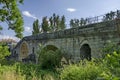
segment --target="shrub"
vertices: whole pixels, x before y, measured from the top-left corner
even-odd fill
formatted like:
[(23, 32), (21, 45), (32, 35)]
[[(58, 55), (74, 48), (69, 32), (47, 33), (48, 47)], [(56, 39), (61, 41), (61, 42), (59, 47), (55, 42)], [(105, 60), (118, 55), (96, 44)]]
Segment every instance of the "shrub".
[(18, 63), (16, 66), (16, 72), (21, 74), (24, 75), (25, 75), (25, 80), (58, 80), (58, 73), (52, 70), (46, 70), (40, 69), (42, 68), (38, 65), (34, 64), (28, 64)]
[(102, 67), (104, 67), (104, 71), (102, 75), (104, 78), (109, 79), (113, 79), (117, 80), (120, 79), (120, 53), (115, 51), (113, 53), (109, 54), (107, 54), (107, 55), (103, 60), (102, 66), (103, 65)]
[(6, 58), (4, 57), (10, 55), (10, 52), (8, 50), (8, 46), (4, 45), (5, 44), (0, 43), (0, 60), (2, 60)]
[(100, 67), (96, 64), (93, 62), (83, 61), (85, 62), (82, 62), (78, 65), (72, 65), (68, 66), (64, 69), (63, 70), (61, 73), (61, 75), (60, 75), (62, 80), (95, 80), (99, 77), (97, 76), (101, 76), (99, 75), (103, 72), (102, 71), (101, 67)]
[(61, 58), (62, 57), (61, 52), (60, 50), (54, 50), (56, 51), (50, 50), (48, 50), (44, 49), (40, 51), (39, 54), (39, 60), (38, 58), (39, 64), (40, 64), (42, 68), (47, 69), (53, 69), (60, 66)]
[(105, 54), (109, 54), (107, 53), (112, 54), (114, 51), (119, 52), (120, 52), (120, 48), (119, 50), (120, 46), (115, 44), (111, 42), (107, 43), (102, 49), (102, 55), (103, 57), (108, 56)]
[(41, 45), (40, 44), (39, 48), (36, 53), (38, 58), (38, 64), (40, 64), (41, 68), (44, 69), (54, 69), (60, 66), (62, 64), (60, 64), (62, 56), (62, 54), (61, 50), (60, 50), (56, 47), (52, 45), (48, 45), (45, 47), (44, 47)]

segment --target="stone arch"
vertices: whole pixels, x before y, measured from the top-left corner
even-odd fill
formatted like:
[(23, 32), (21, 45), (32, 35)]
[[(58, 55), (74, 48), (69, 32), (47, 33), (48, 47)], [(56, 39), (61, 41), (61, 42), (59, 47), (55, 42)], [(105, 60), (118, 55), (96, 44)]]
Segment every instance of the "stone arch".
[[(59, 48), (54, 45), (47, 45), (42, 49), (47, 50), (53, 50), (51, 51), (61, 50)], [(62, 66), (68, 64), (69, 64), (68, 60), (65, 55), (62, 54), (61, 59), (61, 63), (60, 61), (61, 65)]]
[(91, 60), (91, 49), (89, 45), (90, 44), (83, 44), (80, 49), (80, 57), (83, 61), (83, 59)]
[(29, 50), (27, 42), (24, 41), (21, 45), (20, 48), (20, 56), (19, 56), (21, 60), (27, 57), (29, 52)]

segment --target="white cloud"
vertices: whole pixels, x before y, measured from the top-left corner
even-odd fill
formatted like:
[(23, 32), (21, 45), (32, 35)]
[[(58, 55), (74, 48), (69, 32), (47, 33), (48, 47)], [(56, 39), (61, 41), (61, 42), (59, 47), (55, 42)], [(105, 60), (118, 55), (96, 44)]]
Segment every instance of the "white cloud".
[(71, 12), (75, 12), (77, 10), (73, 8), (67, 8), (67, 11)]
[(5, 39), (12, 39), (18, 42), (20, 39), (19, 38), (7, 35), (0, 35), (0, 40)]
[(25, 31), (27, 32), (31, 32), (32, 31), (30, 27), (26, 26), (28, 27), (25, 27)]
[(23, 11), (22, 14), (28, 17), (30, 17), (34, 19), (37, 19), (37, 17), (29, 12), (30, 11)]

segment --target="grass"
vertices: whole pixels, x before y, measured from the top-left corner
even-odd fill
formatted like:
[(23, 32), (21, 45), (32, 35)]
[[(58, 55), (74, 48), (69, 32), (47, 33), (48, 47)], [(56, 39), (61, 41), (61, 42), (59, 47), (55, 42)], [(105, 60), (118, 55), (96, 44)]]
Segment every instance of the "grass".
[(0, 65), (0, 80), (58, 80), (58, 73), (54, 70), (48, 70), (44, 69), (46, 70), (40, 69), (42, 68), (38, 65), (34, 64), (30, 64), (18, 63), (18, 62), (12, 65)]

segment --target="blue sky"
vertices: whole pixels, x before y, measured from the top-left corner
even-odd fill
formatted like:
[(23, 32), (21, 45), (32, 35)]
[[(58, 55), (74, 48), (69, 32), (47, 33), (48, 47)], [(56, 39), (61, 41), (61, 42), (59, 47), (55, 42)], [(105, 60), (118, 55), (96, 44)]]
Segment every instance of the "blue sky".
[[(76, 18), (80, 19), (81, 17), (85, 18), (86, 17), (92, 17), (104, 14), (108, 12), (118, 10), (116, 9), (120, 10), (120, 0), (24, 0), (24, 4), (23, 5), (19, 5), (19, 7), (21, 11), (24, 21), (24, 27), (25, 31), (23, 32), (24, 36), (26, 36), (31, 35), (32, 31), (32, 24), (35, 19), (39, 19), (41, 23), (42, 17), (47, 16), (49, 17), (52, 16), (53, 13), (55, 13), (61, 16), (64, 15), (65, 15), (66, 19), (66, 24), (68, 24), (70, 19)], [(2, 32), (2, 35), (0, 35), (0, 39), (5, 38), (9, 38), (18, 39), (14, 37), (15, 33), (11, 30), (7, 30), (7, 28), (5, 27)], [(3, 24), (3, 26), (8, 26), (5, 24)]]

